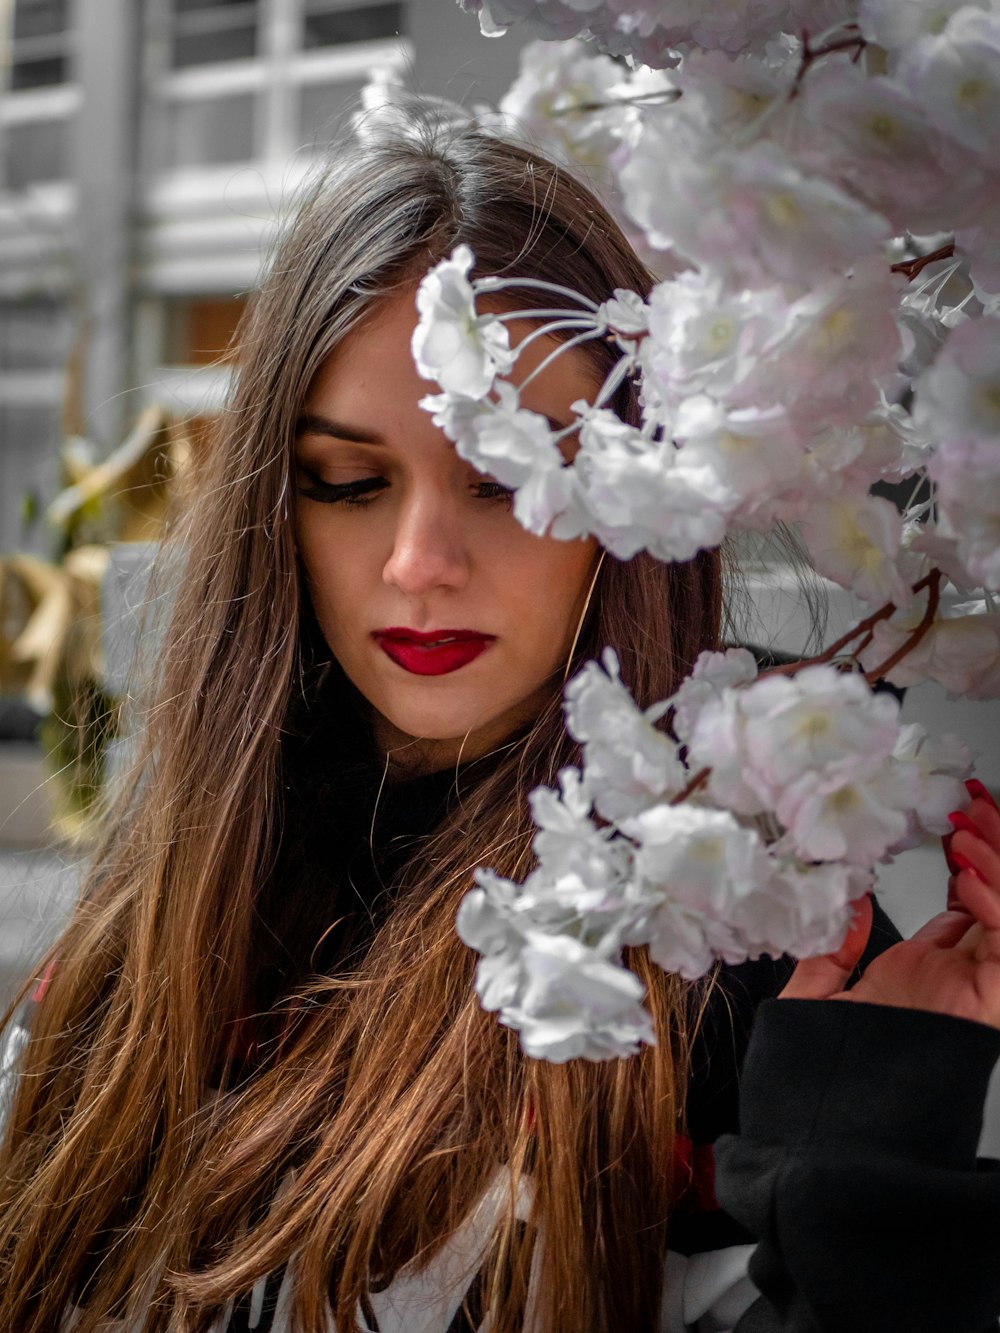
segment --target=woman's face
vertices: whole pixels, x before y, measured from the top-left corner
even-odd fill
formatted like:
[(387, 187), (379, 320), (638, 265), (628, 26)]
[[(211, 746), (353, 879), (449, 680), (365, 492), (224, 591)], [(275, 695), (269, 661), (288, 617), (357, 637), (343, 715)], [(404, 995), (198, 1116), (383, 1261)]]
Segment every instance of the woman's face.
[[(435, 387), (419, 377), (409, 350), (416, 319), (414, 289), (388, 299), (329, 357), (312, 383), (297, 436), (297, 538), (315, 611), (326, 641), (349, 678), (375, 710), (375, 736), (382, 749), (408, 768), (431, 770), (486, 752), (536, 715), (565, 666), (587, 598), (598, 551), (593, 540), (564, 541), (529, 534), (512, 515), (510, 493), (465, 463), (418, 402)], [(563, 426), (572, 419), (571, 404), (581, 397), (592, 401), (600, 379), (583, 353), (574, 349), (558, 357), (523, 393), (523, 405)], [(510, 378), (519, 384), (554, 346), (543, 337), (527, 347)], [(530, 331), (530, 324), (510, 324), (512, 346)]]

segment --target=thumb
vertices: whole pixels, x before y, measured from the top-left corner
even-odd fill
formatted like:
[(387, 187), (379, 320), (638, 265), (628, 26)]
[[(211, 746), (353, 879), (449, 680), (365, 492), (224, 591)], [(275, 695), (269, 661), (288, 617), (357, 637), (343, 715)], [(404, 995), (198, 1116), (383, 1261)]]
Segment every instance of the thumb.
[(833, 953), (800, 961), (779, 998), (795, 998), (818, 999), (828, 998), (840, 992), (855, 969), (866, 947), (872, 926), (873, 912), (871, 896), (867, 894), (851, 903), (851, 920), (843, 945)]

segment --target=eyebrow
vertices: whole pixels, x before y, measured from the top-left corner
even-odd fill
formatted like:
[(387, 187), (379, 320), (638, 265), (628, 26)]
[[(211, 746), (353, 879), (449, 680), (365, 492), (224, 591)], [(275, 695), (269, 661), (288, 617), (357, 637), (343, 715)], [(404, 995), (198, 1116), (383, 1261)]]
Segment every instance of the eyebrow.
[(386, 442), (378, 435), (364, 432), (319, 414), (307, 413), (300, 416), (296, 423), (295, 433), (297, 437), (304, 434), (328, 436), (348, 442), (369, 445), (382, 445)]
[[(297, 418), (295, 432), (296, 438), (302, 435), (321, 435), (357, 444), (379, 446), (385, 445), (385, 441), (381, 436), (361, 431), (320, 414), (306, 413)], [(570, 422), (562, 422), (551, 416), (545, 414), (544, 418), (552, 430), (557, 433), (565, 428)]]

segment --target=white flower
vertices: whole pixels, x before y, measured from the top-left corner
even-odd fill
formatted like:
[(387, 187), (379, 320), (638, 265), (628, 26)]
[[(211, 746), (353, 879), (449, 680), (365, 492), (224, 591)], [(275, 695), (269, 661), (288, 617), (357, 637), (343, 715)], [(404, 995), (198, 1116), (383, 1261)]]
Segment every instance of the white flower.
[(704, 395), (686, 399), (677, 414), (676, 435), (680, 448), (678, 463), (683, 468), (694, 468), (715, 477), (720, 491), (728, 487), (731, 494), (726, 513), (733, 524), (745, 529), (768, 531), (777, 520), (797, 520), (808, 496), (810, 477), (797, 437), (781, 407), (764, 410), (754, 408), (728, 409)]
[(612, 298), (605, 302), (599, 307), (596, 318), (617, 333), (627, 336), (641, 334), (648, 329), (650, 312), (646, 302), (636, 292), (626, 289), (616, 288)]
[(580, 448), (573, 465), (580, 484), (582, 502), (590, 518), (590, 531), (619, 558), (629, 558), (642, 548), (663, 560), (685, 560), (720, 543), (726, 531), (726, 514), (735, 494), (707, 469), (679, 466), (677, 449), (669, 439), (652, 440), (605, 409), (593, 409), (581, 401), (572, 406), (582, 417)]
[(701, 710), (708, 701), (720, 699), (724, 690), (732, 690), (756, 680), (758, 672), (756, 660), (749, 650), (742, 648), (731, 648), (721, 652), (704, 651), (700, 654), (692, 671), (670, 701), (674, 709), (673, 728), (682, 741), (690, 738)]
[(801, 519), (801, 531), (817, 570), (840, 585), (850, 589), (866, 602), (877, 607), (890, 600), (898, 606), (905, 605), (910, 598), (909, 583), (902, 575), (899, 563), (902, 538), (902, 519), (894, 504), (881, 497), (848, 491), (826, 499), (814, 498)]
[(956, 10), (940, 35), (926, 37), (906, 51), (900, 63), (898, 74), (924, 107), (931, 122), (962, 144), (978, 152), (995, 154), (1000, 145), (1000, 15), (968, 5)]
[(917, 423), (933, 435), (946, 438), (966, 435), (981, 438), (1000, 438), (1000, 316), (965, 321), (952, 331), (935, 363), (914, 384), (916, 402), (914, 413)]
[(565, 709), (568, 732), (583, 745), (587, 789), (592, 795), (595, 807), (604, 818), (616, 821), (636, 813), (680, 790), (686, 781), (686, 771), (677, 756), (675, 744), (652, 724), (661, 707), (641, 712), (621, 681), (617, 659), (612, 649), (606, 649), (602, 657), (603, 671), (596, 662), (587, 663), (565, 688)]
[(966, 257), (969, 263), (970, 278), (976, 298), (981, 302), (987, 315), (1000, 315), (1000, 230), (985, 223), (979, 226), (956, 230), (955, 235), (956, 252)]
[(766, 340), (785, 324), (787, 304), (779, 290), (729, 292), (716, 271), (685, 272), (654, 287), (649, 300), (649, 336), (639, 349), (645, 385), (654, 380), (658, 398), (676, 407), (689, 394), (708, 393), (722, 399), (749, 375)]
[(420, 283), (417, 293), (417, 307), (420, 317), (412, 338), (412, 353), (419, 372), (424, 378), (437, 381), (448, 394), (479, 400), (490, 391), (496, 376), (509, 370), (513, 363), (506, 327), (495, 317), (476, 315), (474, 289), (467, 276), (475, 261), (469, 246), (460, 245), (451, 256), (433, 267)]
[(773, 873), (765, 889), (737, 903), (734, 910), (734, 920), (744, 940), (747, 956), (790, 954), (798, 959), (832, 952), (842, 944), (850, 918), (850, 904), (870, 887), (872, 877), (853, 867), (837, 863), (811, 864), (774, 857)]
[(621, 822), (622, 830), (638, 844), (634, 866), (640, 878), (692, 910), (724, 919), (732, 902), (756, 890), (770, 874), (763, 845), (756, 831), (741, 826), (728, 811), (703, 809), (687, 803), (674, 806), (659, 804)]
[(619, 932), (612, 928), (626, 920), (620, 904), (609, 931), (586, 932), (587, 904), (592, 903), (596, 890), (568, 875), (555, 881), (535, 872), (521, 888), (491, 872), (479, 870), (476, 887), (460, 903), (456, 926), (462, 940), (483, 955), (476, 969), (476, 988), (485, 1009), (500, 1011), (500, 1021), (519, 1031), (527, 1055), (558, 1061), (578, 1057), (601, 1059), (632, 1054), (640, 1042), (656, 1042), (651, 1020), (641, 1003), (645, 990), (637, 978), (621, 965)]
[(963, 567), (977, 584), (993, 589), (1000, 589), (1000, 433), (990, 439), (961, 438), (944, 440), (929, 463), (928, 474), (936, 481), (939, 516), (957, 536), (956, 550)]
[(712, 768), (707, 787), (712, 799), (740, 814), (753, 815), (769, 809), (781, 812), (787, 791), (806, 778), (819, 777), (837, 784), (859, 773), (870, 773), (885, 765), (898, 736), (898, 703), (888, 695), (872, 693), (861, 676), (842, 673), (828, 666), (811, 666), (800, 670), (795, 677), (767, 675), (740, 689), (726, 689), (702, 705), (690, 734), (688, 763), (693, 769)]
[(641, 1043), (656, 1044), (652, 1020), (641, 1002), (646, 991), (637, 977), (618, 962), (568, 936), (532, 935), (520, 958), (523, 980), (515, 1000), (504, 1006), (499, 1020), (520, 1032), (522, 1048), (528, 1056), (558, 1063), (575, 1058), (598, 1060), (633, 1055)]
[(897, 768), (904, 774), (908, 785), (907, 799), (909, 826), (901, 845), (897, 843), (890, 850), (893, 854), (920, 843), (925, 833), (940, 835), (953, 831), (947, 814), (964, 805), (967, 797), (963, 782), (972, 772), (972, 753), (958, 737), (951, 735), (931, 737), (920, 724), (910, 724), (901, 728), (899, 739), (893, 753)]
[(610, 828), (599, 828), (590, 817), (591, 801), (597, 794), (589, 774), (585, 787), (579, 770), (568, 768), (559, 773), (560, 793), (545, 787), (536, 788), (531, 794), (530, 801), (533, 816), (538, 829), (533, 844), (546, 881), (565, 881), (567, 877), (576, 877), (580, 887), (573, 900), (573, 912), (597, 912), (622, 883), (628, 870), (628, 848), (618, 840), (613, 840)]
[(981, 169), (972, 154), (963, 150), (929, 122), (919, 99), (891, 78), (868, 75), (857, 65), (837, 60), (817, 70), (802, 84), (802, 113), (810, 127), (812, 140), (802, 154), (816, 169), (834, 177), (849, 190), (892, 221), (894, 227), (920, 233), (949, 229), (964, 220), (975, 220), (980, 202)]
[(609, 176), (609, 158), (617, 145), (619, 116), (614, 109), (600, 110), (602, 104), (614, 102), (622, 84), (623, 70), (610, 57), (596, 53), (581, 41), (572, 40), (555, 43), (535, 40), (521, 50), (519, 75), (499, 104), (508, 127), (528, 142), (542, 145), (549, 158), (582, 171), (599, 184), (605, 184)]
[(883, 857), (907, 833), (908, 819), (905, 807), (906, 787), (888, 764), (872, 772), (846, 781), (836, 775), (817, 772), (806, 774), (782, 792), (776, 804), (776, 812), (787, 830), (787, 837), (800, 857), (807, 860), (840, 861), (863, 867), (870, 866)]
[(799, 164), (774, 141), (759, 141), (745, 148), (720, 147), (686, 122), (671, 124), (662, 116), (645, 120), (619, 175), (629, 210), (645, 230), (651, 245), (673, 249), (694, 263), (709, 265), (721, 272), (732, 286), (767, 287), (780, 282), (798, 291), (812, 287), (816, 279), (840, 273), (858, 258), (876, 253), (890, 234), (886, 219), (820, 175), (806, 175)]
[(731, 396), (732, 403), (781, 403), (807, 437), (830, 425), (849, 427), (864, 419), (879, 401), (878, 379), (894, 372), (903, 349), (895, 314), (899, 285), (882, 258), (868, 257), (855, 263), (851, 274), (820, 283), (788, 306), (782, 321), (760, 349), (758, 364)]
[(980, 0), (906, 0), (905, 4), (897, 0), (860, 0), (858, 19), (862, 34), (867, 39), (892, 52), (914, 45), (923, 37), (939, 35), (946, 27), (952, 15), (960, 8), (978, 4)]

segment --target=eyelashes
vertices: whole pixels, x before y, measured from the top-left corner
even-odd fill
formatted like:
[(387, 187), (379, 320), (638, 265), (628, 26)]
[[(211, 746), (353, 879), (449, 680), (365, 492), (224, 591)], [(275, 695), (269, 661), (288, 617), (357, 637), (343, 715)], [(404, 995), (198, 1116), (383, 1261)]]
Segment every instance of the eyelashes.
[(383, 478), (377, 476), (360, 479), (345, 483), (328, 483), (306, 469), (300, 469), (308, 479), (308, 485), (300, 486), (298, 491), (306, 497), (321, 503), (334, 504), (340, 503), (353, 506), (363, 507), (369, 504), (376, 493), (384, 488), (387, 484)]
[[(380, 476), (368, 477), (345, 483), (330, 483), (323, 480), (316, 474), (300, 466), (300, 471), (307, 479), (307, 484), (299, 486), (299, 493), (309, 499), (326, 504), (341, 504), (348, 507), (366, 508), (382, 490), (387, 488), (388, 482)], [(513, 502), (514, 491), (494, 481), (485, 479), (473, 483), (474, 498), (501, 502), (510, 507)]]

